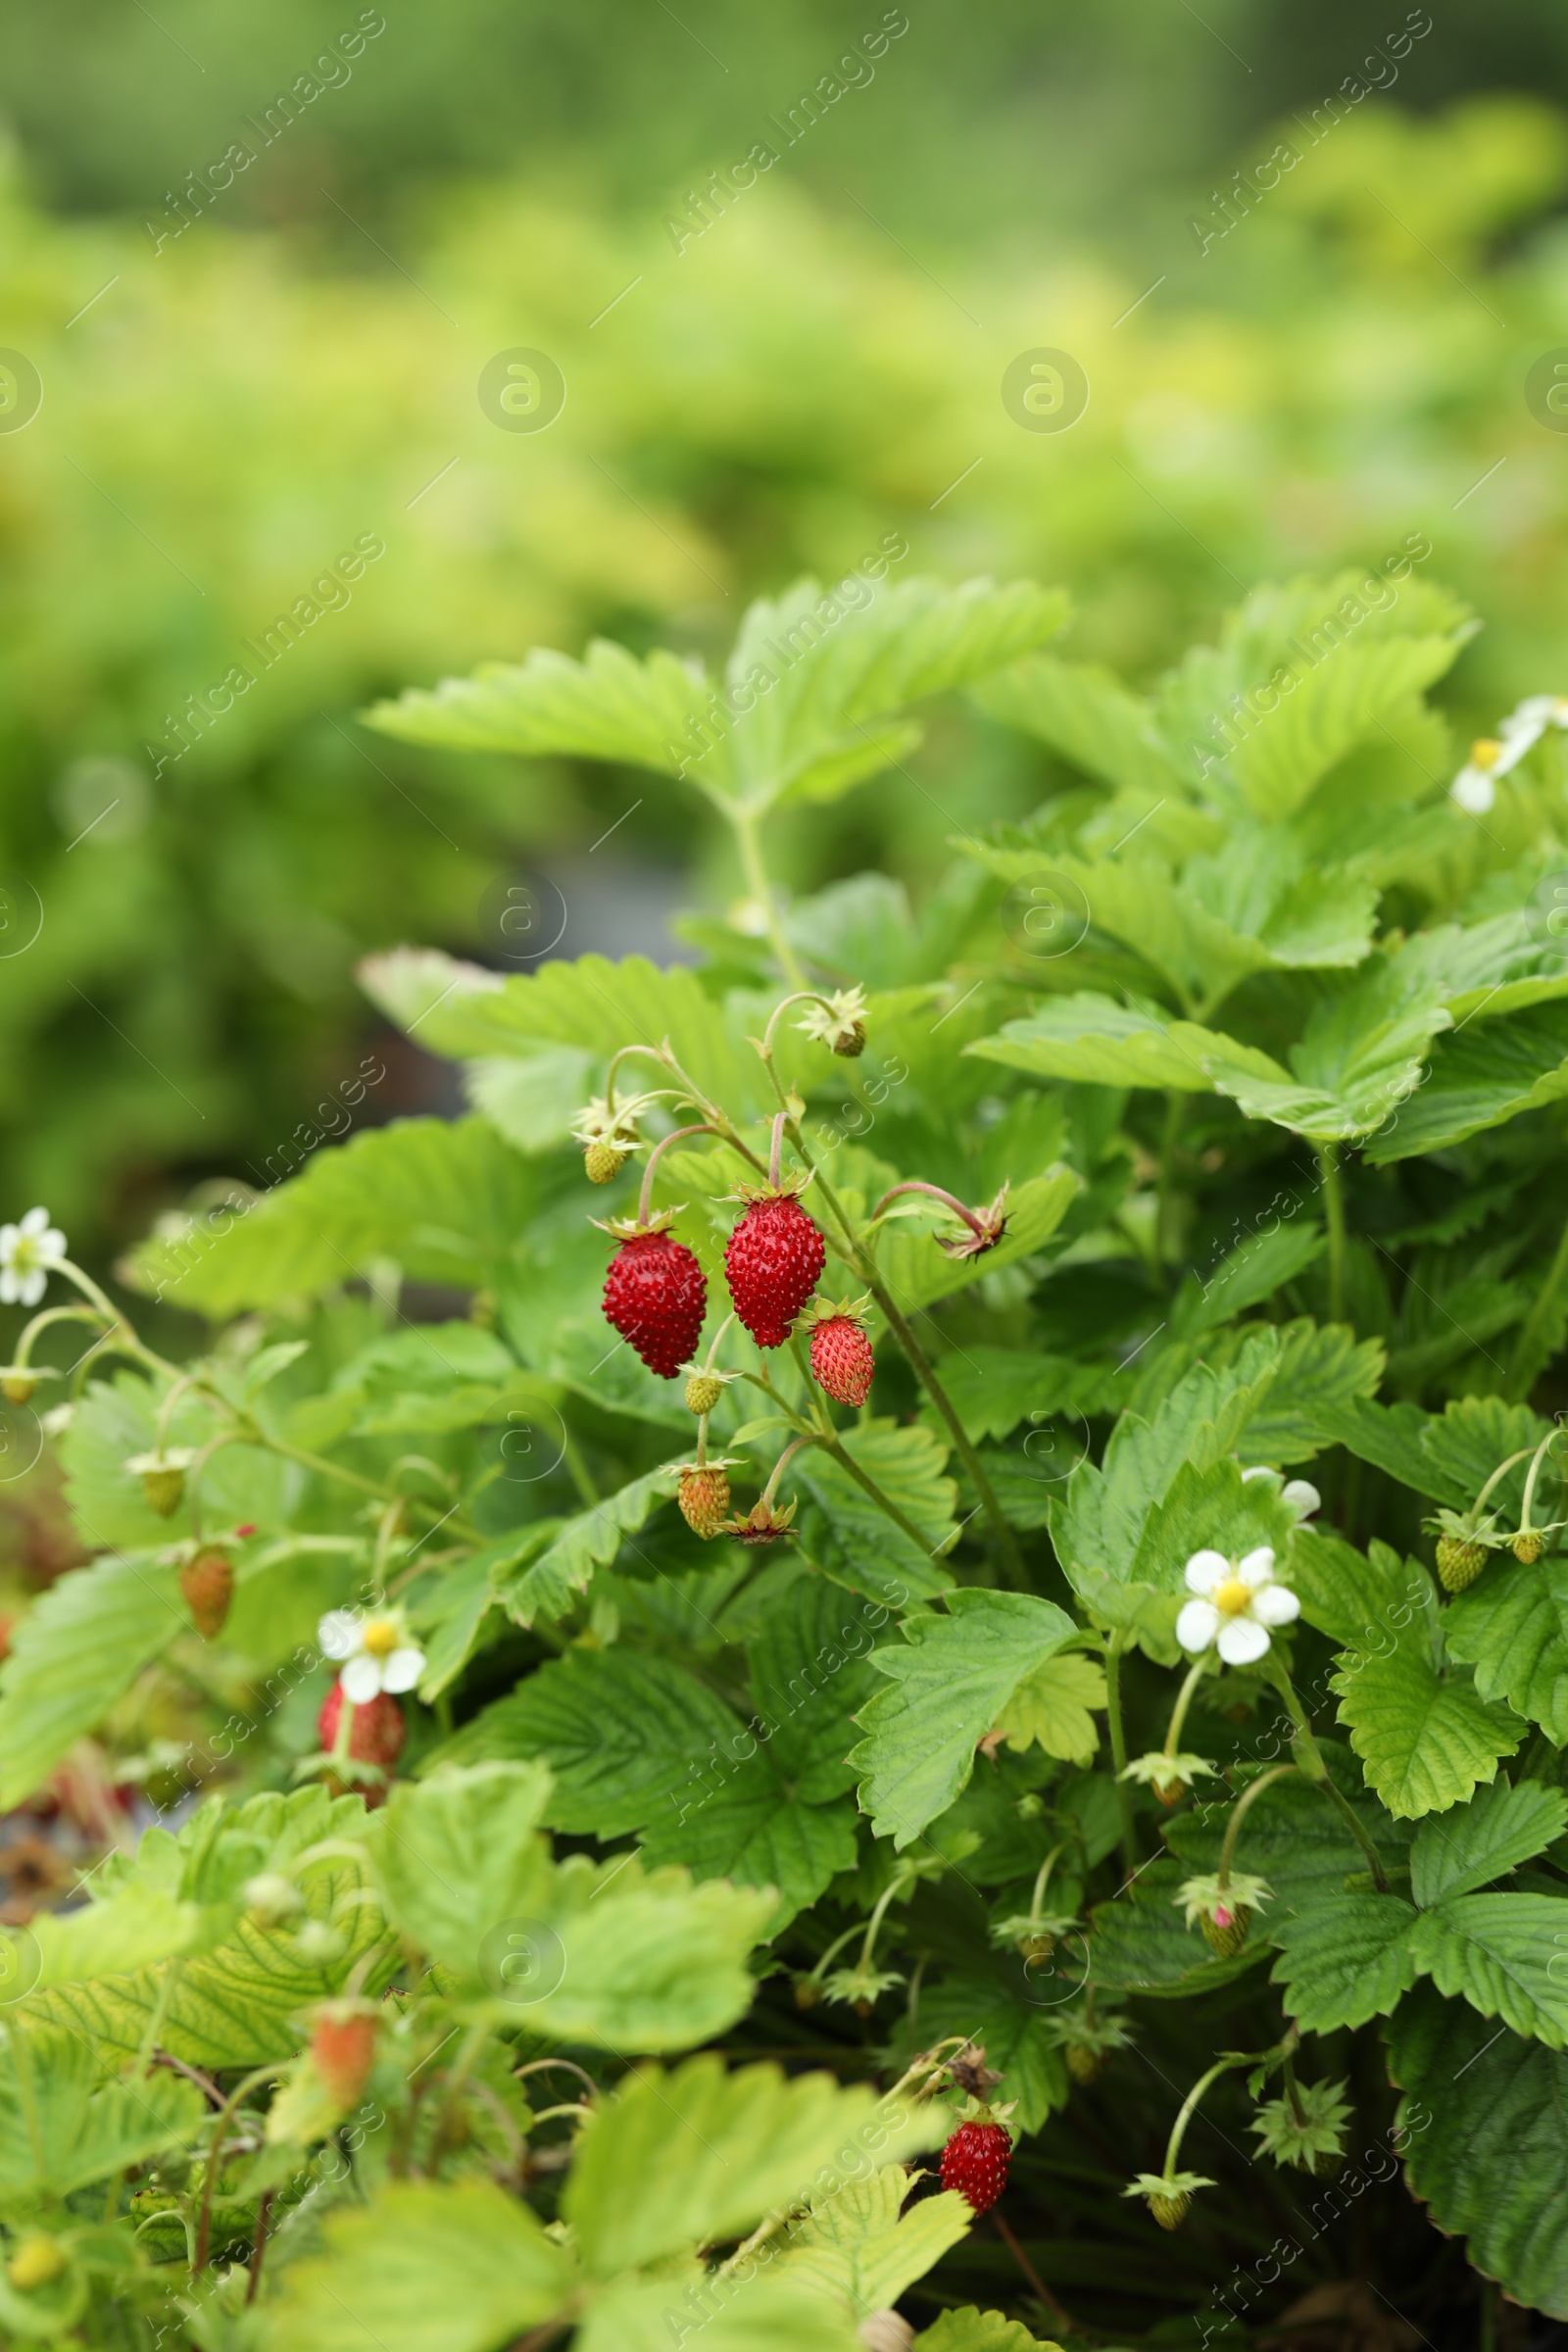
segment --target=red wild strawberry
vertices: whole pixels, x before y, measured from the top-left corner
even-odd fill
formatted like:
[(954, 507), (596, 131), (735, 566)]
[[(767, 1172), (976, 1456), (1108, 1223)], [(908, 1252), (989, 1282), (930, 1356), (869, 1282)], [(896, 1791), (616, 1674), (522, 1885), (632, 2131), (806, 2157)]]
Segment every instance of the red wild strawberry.
[(606, 1316), (651, 1370), (662, 1378), (673, 1378), (694, 1353), (708, 1305), (706, 1278), (694, 1253), (660, 1225), (636, 1227), (625, 1237), (608, 1271), (603, 1298)]
[(759, 1346), (768, 1349), (782, 1346), (815, 1286), (825, 1261), (825, 1247), (821, 1233), (791, 1191), (752, 1197), (732, 1234), (725, 1252), (726, 1279), (737, 1314)]
[(329, 2096), (340, 2109), (348, 2112), (359, 2105), (374, 2060), (377, 2021), (375, 2010), (363, 2002), (345, 2000), (326, 2003), (318, 2010), (310, 2048), (316, 2071)]
[(944, 2146), (940, 2169), (943, 2188), (960, 2191), (978, 2216), (996, 2204), (1006, 2183), (1012, 2144), (1006, 2126), (994, 2122), (969, 2121), (960, 2125)]
[(211, 1546), (199, 1550), (179, 1571), (179, 1585), (197, 1630), (205, 1641), (214, 1641), (221, 1631), (228, 1614), (234, 1584), (233, 1564), (225, 1551)]
[(858, 1407), (865, 1402), (874, 1373), (874, 1354), (859, 1318), (851, 1312), (825, 1314), (813, 1325), (810, 1342), (811, 1370), (827, 1395), (842, 1405)]
[[(407, 1736), (404, 1715), (396, 1699), (383, 1691), (366, 1704), (356, 1706), (350, 1731), (348, 1752), (351, 1760), (390, 1768), (403, 1746)], [(335, 1682), (319, 1712), (316, 1729), (322, 1753), (332, 1753), (345, 1701), (341, 1687)]]

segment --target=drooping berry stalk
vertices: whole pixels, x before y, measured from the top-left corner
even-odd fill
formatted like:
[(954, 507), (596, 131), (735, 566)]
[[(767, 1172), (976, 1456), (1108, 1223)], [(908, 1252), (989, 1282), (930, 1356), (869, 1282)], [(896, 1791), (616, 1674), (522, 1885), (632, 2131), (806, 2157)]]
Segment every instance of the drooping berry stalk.
[(1005, 1202), (1008, 1186), (1004, 1183), (994, 1201), (979, 1209), (970, 1209), (945, 1189), (922, 1180), (908, 1180), (893, 1187), (885, 1194), (872, 1212), (874, 1221), (880, 1219), (889, 1203), (899, 1196), (912, 1193), (930, 1197), (944, 1205), (968, 1228), (967, 1238), (948, 1239), (938, 1236), (938, 1245), (954, 1257), (963, 1258), (982, 1254), (999, 1244), (1006, 1225)]

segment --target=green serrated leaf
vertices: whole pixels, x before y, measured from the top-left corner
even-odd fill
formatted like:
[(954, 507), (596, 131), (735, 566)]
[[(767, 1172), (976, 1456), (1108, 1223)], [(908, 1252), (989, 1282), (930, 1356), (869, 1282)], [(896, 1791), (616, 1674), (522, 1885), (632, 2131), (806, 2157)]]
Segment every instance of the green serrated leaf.
[(1468, 1805), (1445, 1815), (1428, 1818), (1417, 1833), (1411, 1851), (1412, 1894), (1421, 1909), (1487, 1886), (1545, 1849), (1568, 1828), (1568, 1794), (1531, 1780), (1513, 1786), (1500, 1780), (1477, 1790)]
[(894, 1686), (877, 1691), (859, 1713), (866, 1736), (849, 1759), (861, 1776), (859, 1798), (877, 1836), (891, 1835), (901, 1850), (955, 1800), (973, 1771), (975, 1747), (1022, 1680), (1078, 1634), (1072, 1620), (1054, 1604), (1029, 1595), (962, 1590), (949, 1595), (948, 1614), (920, 1611), (904, 1621), (904, 1645), (874, 1651), (871, 1662)]
[(1468, 1798), (1477, 1785), (1494, 1780), (1499, 1759), (1516, 1752), (1523, 1727), (1510, 1710), (1482, 1700), (1470, 1679), (1435, 1663), (1428, 1612), (1418, 1610), (1406, 1627), (1384, 1626), (1388, 1645), (1377, 1652), (1353, 1648), (1343, 1653), (1330, 1685), (1342, 1698), (1340, 1711), (1370, 1785), (1395, 1816), (1411, 1819), (1446, 1809)]
[(0, 2057), (0, 2199), (65, 2198), (165, 2149), (193, 2141), (205, 2110), (196, 2087), (163, 2072), (134, 2082), (100, 2082), (102, 2071), (92, 2047), (74, 2033), (33, 2031), (7, 2034)]
[(1474, 1666), (1476, 1690), (1484, 1700), (1505, 1702), (1514, 1712), (1540, 1724), (1556, 1746), (1568, 1745), (1568, 1559), (1552, 1554), (1528, 1565), (1504, 1555), (1495, 1557), (1469, 1591), (1457, 1596), (1445, 1613), (1445, 1637), (1451, 1657)]
[(550, 1864), (536, 1830), (547, 1806), (551, 1775), (542, 1764), (496, 1762), (466, 1767), (445, 1765), (424, 1782), (396, 1782), (384, 1812), (375, 1851), (375, 1872), (389, 1917), (417, 1946), (465, 1979), (480, 1975), (480, 1948), (489, 1933), (513, 1919), (533, 1917), (546, 1907)]
[(1568, 2039), (1568, 1984), (1553, 1975), (1568, 1953), (1568, 1898), (1521, 1892), (1448, 1893), (1421, 1916), (1410, 1937), (1418, 1965), (1446, 1995), (1460, 1994), (1485, 2017), (1499, 2016), (1512, 2031), (1560, 2049)]
[(109, 1557), (60, 1577), (17, 1626), (11, 1653), (0, 1673), (0, 1805), (13, 1807), (36, 1788), (78, 1739), (95, 1728), (143, 1667), (187, 1630), (188, 1618), (180, 1600), (176, 1571), (150, 1560)]
[(1270, 1932), (1281, 1952), (1272, 1977), (1282, 1986), (1286, 2007), (1303, 2031), (1320, 2032), (1366, 2023), (1372, 2016), (1389, 2014), (1415, 1981), (1419, 1966), (1413, 1934), (1419, 1917), (1412, 1906), (1396, 1895), (1340, 1891), (1319, 1903), (1273, 1921)]
[(1009, 1746), (1021, 1750), (1036, 1743), (1049, 1755), (1082, 1765), (1091, 1762), (1099, 1744), (1099, 1730), (1090, 1711), (1103, 1709), (1107, 1703), (1104, 1669), (1094, 1659), (1073, 1653), (1053, 1657), (1034, 1669), (1016, 1688), (999, 1715), (994, 1728), (1005, 1735)]
[(402, 2352), (488, 2352), (552, 2316), (565, 2302), (573, 2283), (572, 2265), (527, 2207), (487, 2180), (393, 2181), (368, 2205), (333, 2213), (324, 2224), (324, 2251), (284, 2268), (279, 2297), (264, 2311), (262, 2340), (267, 2352), (342, 2352), (346, 2324)]
[(1444, 2231), (1468, 2237), (1468, 2258), (1484, 2277), (1499, 2280), (1515, 2303), (1568, 2319), (1568, 2236), (1562, 2228), (1561, 2183), (1568, 2171), (1568, 2058), (1490, 2023), (1463, 2002), (1444, 1999), (1428, 1985), (1404, 2000), (1386, 2032), (1392, 2077), (1404, 2093), (1398, 2110), (1399, 2143), (1411, 2187)]

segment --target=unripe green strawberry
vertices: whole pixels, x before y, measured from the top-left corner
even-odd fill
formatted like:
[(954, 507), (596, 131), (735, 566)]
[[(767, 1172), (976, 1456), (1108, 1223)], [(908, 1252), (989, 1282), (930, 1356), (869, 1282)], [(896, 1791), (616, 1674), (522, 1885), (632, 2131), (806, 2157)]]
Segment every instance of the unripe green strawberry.
[(687, 1378), (684, 1390), (684, 1400), (688, 1409), (699, 1417), (711, 1411), (721, 1397), (724, 1384), (720, 1378), (709, 1372), (695, 1370)]
[(701, 1538), (708, 1541), (717, 1534), (729, 1508), (730, 1491), (725, 1468), (721, 1465), (688, 1466), (682, 1470), (677, 1492), (678, 1506), (689, 1527)]
[[(1241, 1950), (1247, 1939), (1251, 1914), (1246, 1906), (1232, 1907), (1221, 1903), (1212, 1914), (1201, 1914), (1199, 1923), (1202, 1936), (1213, 1951), (1222, 1958), (1229, 1958)], [(1177, 2222), (1161, 2225), (1173, 2229)]]
[(1174, 2232), (1180, 2228), (1191, 2208), (1192, 2199), (1190, 2193), (1183, 2191), (1173, 2195), (1153, 2194), (1148, 2198), (1149, 2209), (1158, 2225), (1165, 2230)]
[(1065, 2049), (1066, 2064), (1073, 2079), (1082, 2085), (1088, 2086), (1100, 2076), (1109, 2056), (1108, 2050), (1099, 2050), (1078, 2042), (1069, 2042)]
[(68, 2256), (57, 2238), (40, 2231), (32, 2231), (23, 2237), (7, 2266), (7, 2277), (13, 2287), (24, 2292), (52, 2283), (67, 2268)]
[(234, 1585), (233, 1565), (227, 1553), (213, 1545), (198, 1551), (179, 1571), (179, 1584), (196, 1628), (204, 1640), (213, 1641), (220, 1633), (228, 1615)]
[(590, 1182), (600, 1186), (612, 1182), (624, 1164), (628, 1153), (607, 1142), (596, 1140), (587, 1145), (585, 1151), (585, 1171)]
[(1455, 1594), (1467, 1590), (1478, 1578), (1486, 1562), (1486, 1548), (1477, 1542), (1448, 1535), (1439, 1536), (1435, 1548), (1438, 1573), (1445, 1590)]
[(318, 2077), (335, 2105), (346, 2112), (358, 2107), (374, 2059), (377, 2020), (376, 2012), (368, 2004), (352, 2000), (329, 2002), (318, 2011), (310, 2050)]
[(1543, 1548), (1543, 1538), (1537, 1531), (1531, 1530), (1517, 1533), (1510, 1542), (1515, 1558), (1523, 1564), (1533, 1564), (1540, 1558)]

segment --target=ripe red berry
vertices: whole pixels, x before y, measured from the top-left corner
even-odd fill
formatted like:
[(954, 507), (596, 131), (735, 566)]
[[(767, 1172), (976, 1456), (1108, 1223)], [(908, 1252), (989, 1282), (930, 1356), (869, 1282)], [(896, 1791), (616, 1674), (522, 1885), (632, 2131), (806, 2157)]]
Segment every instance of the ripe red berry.
[[(390, 1768), (405, 1743), (407, 1729), (402, 1710), (395, 1698), (384, 1691), (366, 1704), (356, 1706), (350, 1731), (348, 1752), (351, 1760)], [(316, 1729), (322, 1753), (332, 1753), (345, 1700), (340, 1685), (335, 1682), (319, 1712)]]
[(611, 1324), (627, 1340), (646, 1365), (662, 1378), (673, 1378), (694, 1353), (708, 1304), (706, 1278), (694, 1253), (662, 1230), (636, 1234), (622, 1242), (608, 1271), (604, 1292), (604, 1309)]
[(970, 2122), (961, 2124), (943, 2148), (940, 2171), (943, 2188), (960, 2190), (978, 2216), (996, 2204), (1006, 2184), (1012, 2143), (1006, 2127), (996, 2122)]
[(767, 1348), (782, 1346), (811, 1294), (825, 1262), (825, 1247), (821, 1233), (791, 1193), (752, 1200), (734, 1230), (725, 1251), (726, 1278), (736, 1312), (759, 1346)]
[(354, 2001), (326, 2003), (317, 2014), (310, 2050), (318, 2077), (334, 2103), (345, 2112), (358, 2107), (374, 2060), (377, 2019), (374, 2012)]
[(828, 1396), (845, 1406), (858, 1407), (866, 1401), (874, 1371), (874, 1355), (860, 1321), (847, 1314), (825, 1317), (811, 1330), (810, 1360), (813, 1374)]
[(214, 1546), (199, 1550), (179, 1571), (179, 1585), (196, 1628), (205, 1641), (215, 1640), (226, 1622), (234, 1586), (233, 1565), (227, 1554)]

